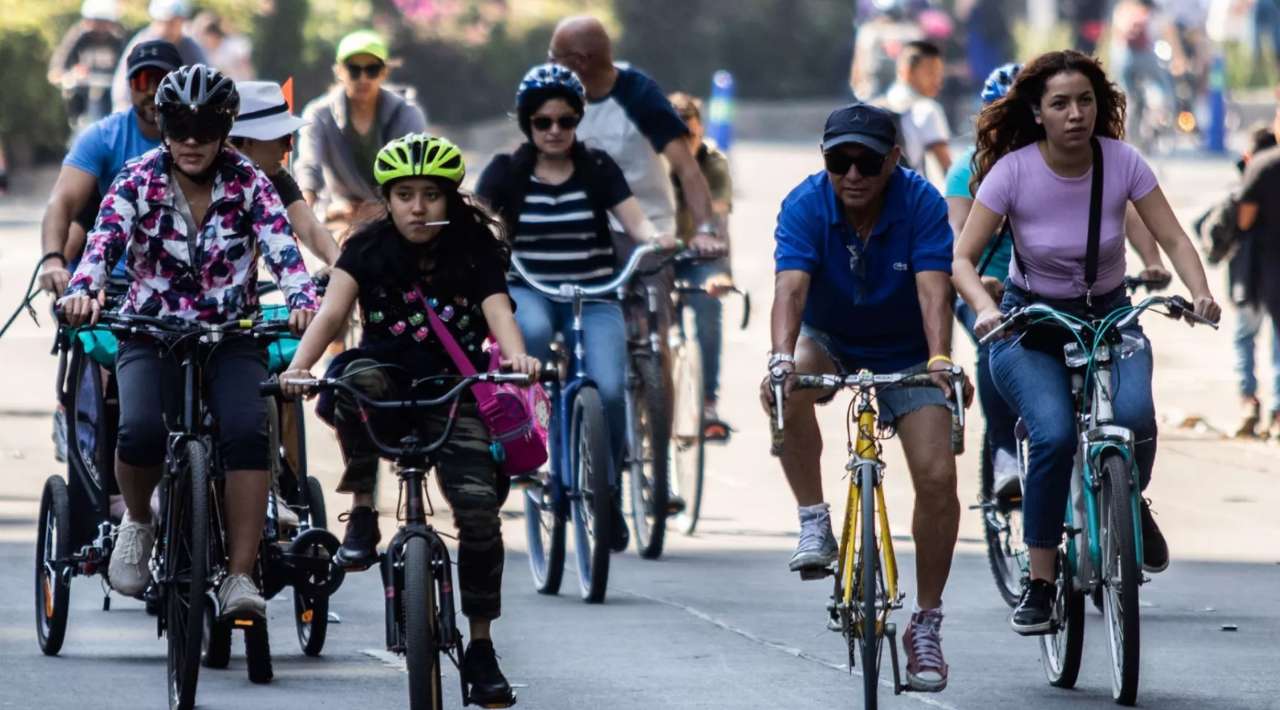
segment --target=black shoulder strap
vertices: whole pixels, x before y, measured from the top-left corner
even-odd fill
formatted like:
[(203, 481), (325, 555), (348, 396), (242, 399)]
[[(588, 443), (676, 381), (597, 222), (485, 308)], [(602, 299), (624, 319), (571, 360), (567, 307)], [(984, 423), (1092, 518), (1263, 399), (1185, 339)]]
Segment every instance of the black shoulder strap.
[(1091, 300), (1092, 289), (1097, 277), (1102, 206), (1104, 169), (1101, 145), (1097, 137), (1092, 137), (1091, 142), (1093, 157), (1093, 167), (1086, 253), (1085, 273), (1086, 301)]

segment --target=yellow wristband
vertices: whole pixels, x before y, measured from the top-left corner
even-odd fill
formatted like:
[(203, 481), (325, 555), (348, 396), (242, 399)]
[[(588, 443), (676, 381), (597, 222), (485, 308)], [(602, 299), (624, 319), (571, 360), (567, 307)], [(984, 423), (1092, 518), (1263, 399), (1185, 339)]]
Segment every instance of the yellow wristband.
[(949, 364), (953, 365), (954, 364), (950, 357), (946, 355), (935, 355), (929, 359), (926, 366), (927, 368), (931, 367), (935, 362), (944, 361)]

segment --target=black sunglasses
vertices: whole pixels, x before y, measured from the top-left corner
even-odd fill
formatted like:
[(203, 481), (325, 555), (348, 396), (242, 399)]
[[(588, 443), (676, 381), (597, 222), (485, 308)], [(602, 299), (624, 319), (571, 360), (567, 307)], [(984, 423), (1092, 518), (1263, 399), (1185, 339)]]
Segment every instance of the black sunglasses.
[[(229, 138), (229, 142), (238, 149), (243, 149), (247, 144), (250, 139), (239, 136)], [(293, 135), (289, 134), (274, 140), (284, 143), (284, 150), (289, 151), (293, 150)]]
[(553, 124), (557, 125), (563, 130), (571, 130), (576, 128), (579, 124), (581, 119), (577, 116), (564, 116), (554, 119), (550, 117), (541, 116), (531, 118), (531, 124), (534, 129), (543, 132), (550, 130)]
[(224, 141), (235, 118), (225, 113), (192, 112), (188, 110), (160, 112), (160, 122), (163, 135), (176, 142), (183, 142), (192, 139), (201, 144)]
[(382, 63), (377, 63), (365, 65), (361, 65), (348, 62), (345, 66), (347, 72), (352, 80), (360, 80), (362, 73), (372, 80), (378, 77), (386, 70), (386, 65)]
[(880, 176), (888, 156), (870, 152), (866, 152), (856, 156), (840, 151), (831, 151), (823, 154), (826, 169), (831, 173), (842, 176), (847, 174), (851, 166), (856, 167), (860, 176), (867, 177)]

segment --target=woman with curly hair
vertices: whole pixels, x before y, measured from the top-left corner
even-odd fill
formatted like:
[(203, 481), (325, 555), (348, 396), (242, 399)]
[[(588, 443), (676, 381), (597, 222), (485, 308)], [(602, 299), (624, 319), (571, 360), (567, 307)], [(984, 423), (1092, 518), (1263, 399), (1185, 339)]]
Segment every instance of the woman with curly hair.
[[(980, 338), (998, 326), (1004, 314), (1034, 301), (1090, 318), (1129, 303), (1123, 284), (1125, 272), (1124, 214), (1130, 201), (1192, 295), (1196, 314), (1216, 321), (1221, 313), (1210, 292), (1198, 254), (1178, 222), (1150, 167), (1136, 150), (1124, 142), (1125, 99), (1094, 58), (1074, 51), (1044, 53), (1023, 67), (1007, 95), (986, 107), (979, 117), (973, 207), (956, 246), (952, 280), (963, 297), (978, 313), (974, 329)], [(1029, 460), (1023, 500), (1024, 540), (1030, 551), (1030, 580), (1010, 621), (1015, 631), (1025, 635), (1049, 632), (1055, 564), (1076, 444), (1069, 375), (1062, 358), (1061, 342), (1034, 333), (993, 343), (989, 354), (995, 386), (1025, 422), (1029, 437)], [(1151, 386), (1152, 356), (1148, 347), (1116, 363), (1114, 411), (1117, 423), (1134, 431), (1141, 487), (1149, 482), (1156, 449), (1156, 424)], [(984, 287), (974, 264), (1005, 219), (1014, 234), (1015, 257), (999, 307)], [(1145, 501), (1141, 508), (1145, 568), (1153, 573), (1168, 565), (1168, 548)], [(1088, 263), (1094, 170), (1101, 170), (1096, 256)], [(1143, 338), (1136, 323), (1131, 332)]]

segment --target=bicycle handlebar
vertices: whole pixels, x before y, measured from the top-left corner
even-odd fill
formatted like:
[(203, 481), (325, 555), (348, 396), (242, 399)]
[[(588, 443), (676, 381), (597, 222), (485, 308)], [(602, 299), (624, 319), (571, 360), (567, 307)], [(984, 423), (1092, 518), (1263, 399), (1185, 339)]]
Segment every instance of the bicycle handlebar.
[(551, 299), (564, 302), (570, 302), (577, 298), (588, 298), (614, 294), (637, 274), (642, 259), (651, 254), (664, 252), (673, 257), (681, 253), (666, 250), (654, 244), (645, 244), (635, 249), (624, 266), (614, 278), (605, 284), (590, 287), (567, 283), (555, 287), (539, 282), (527, 272), (516, 255), (512, 257), (511, 262), (513, 268), (526, 285)]
[[(1133, 324), (1142, 313), (1156, 306), (1166, 306), (1168, 311), (1161, 314), (1175, 320), (1184, 320), (1192, 324), (1199, 323), (1218, 329), (1218, 324), (1196, 314), (1193, 305), (1181, 296), (1151, 296), (1145, 299), (1121, 319), (1111, 324), (1108, 329), (1124, 329)], [(1037, 315), (1045, 316), (1048, 323), (1079, 333), (1089, 327), (1085, 324), (1069, 321), (1064, 313), (1046, 304), (1035, 303), (1010, 311), (1002, 320), (1001, 324), (979, 340), (980, 345), (988, 344), (1006, 330), (1024, 325), (1028, 319)]]

